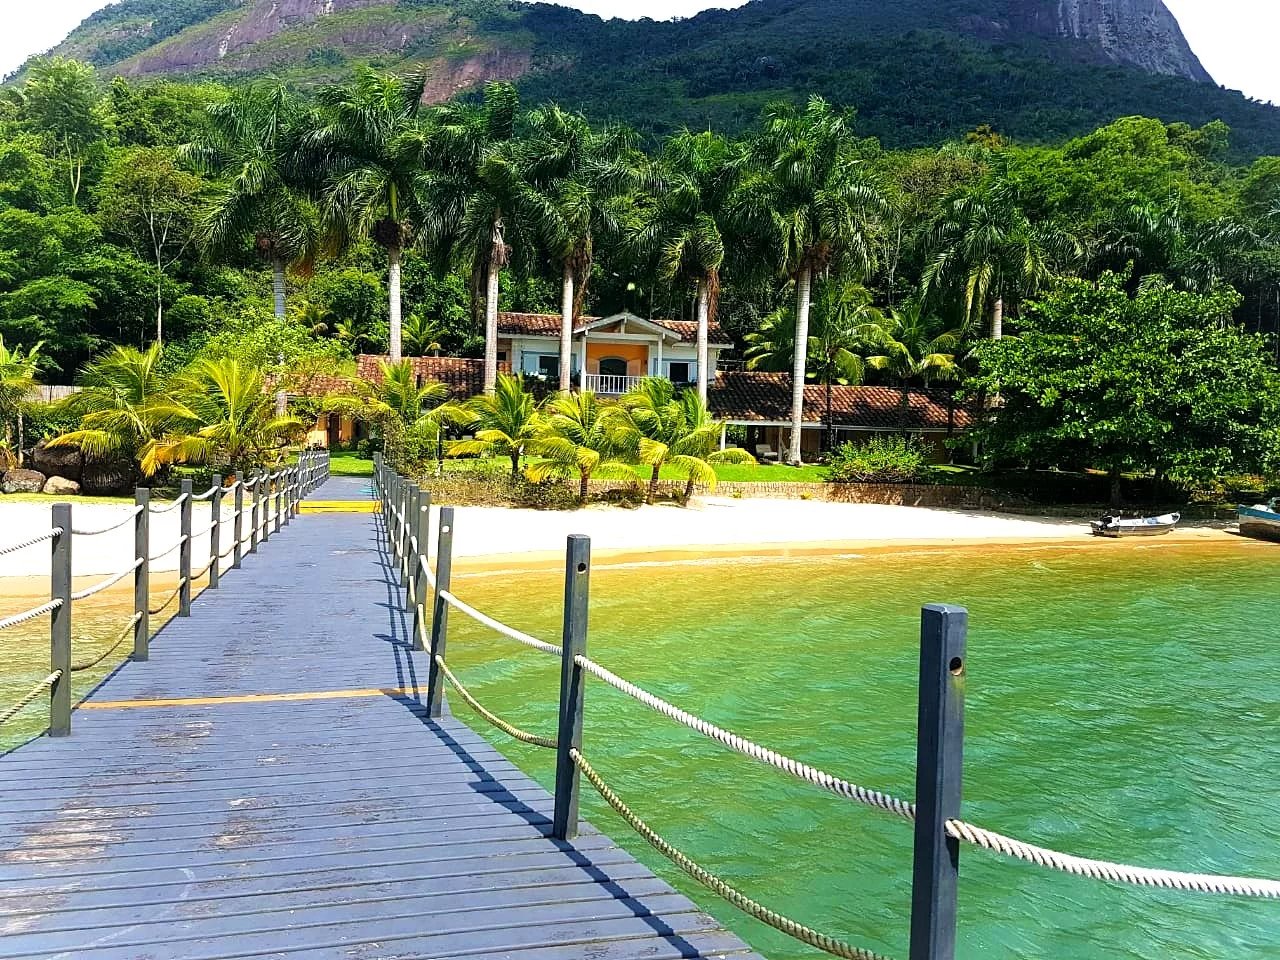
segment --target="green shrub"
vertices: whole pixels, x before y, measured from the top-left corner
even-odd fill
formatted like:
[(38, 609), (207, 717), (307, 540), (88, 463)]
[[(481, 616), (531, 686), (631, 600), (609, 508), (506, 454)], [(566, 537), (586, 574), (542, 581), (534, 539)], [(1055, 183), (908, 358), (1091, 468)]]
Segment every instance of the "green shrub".
[(922, 444), (915, 439), (896, 435), (875, 437), (862, 443), (845, 442), (832, 453), (827, 470), (827, 480), (838, 483), (907, 483), (915, 481), (926, 471), (926, 452)]

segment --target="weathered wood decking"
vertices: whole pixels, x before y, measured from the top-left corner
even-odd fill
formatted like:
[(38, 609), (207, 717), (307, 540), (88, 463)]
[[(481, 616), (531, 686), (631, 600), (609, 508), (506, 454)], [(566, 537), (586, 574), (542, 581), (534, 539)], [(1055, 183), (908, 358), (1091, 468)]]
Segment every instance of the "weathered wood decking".
[[(188, 960), (237, 957), (327, 958), (506, 957), (523, 960), (750, 956), (745, 945), (589, 826), (572, 845), (549, 840), (551, 797), (481, 738), (453, 719), (427, 720), (416, 696), (426, 681), (425, 654), (411, 654), (397, 596), (372, 516), (334, 514), (299, 518), (195, 604), (193, 619), (175, 620), (154, 639), (150, 663), (124, 664), (75, 712), (71, 739), (40, 739), (0, 758), (0, 956), (91, 960)], [(313, 496), (317, 501), (367, 498), (367, 482), (333, 479)]]

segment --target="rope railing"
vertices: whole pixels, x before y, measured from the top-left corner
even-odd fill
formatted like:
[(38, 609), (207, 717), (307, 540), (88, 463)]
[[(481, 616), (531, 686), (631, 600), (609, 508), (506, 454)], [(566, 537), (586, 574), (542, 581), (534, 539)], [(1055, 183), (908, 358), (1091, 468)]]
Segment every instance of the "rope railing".
[(458, 679), (449, 668), (443, 658), (436, 656), (435, 661), (444, 676), (467, 705), (488, 722), (508, 735), (521, 742), (550, 749), (557, 749), (557, 740), (528, 732), (503, 719), (483, 706)]
[(120, 572), (88, 588), (71, 594), (71, 600), (77, 601), (89, 598), (115, 585), (138, 569), (143, 564), (143, 558), (137, 558), (134, 563)]
[(63, 534), (63, 528), (55, 527), (47, 531), (21, 542), (0, 547), (0, 556), (11, 554), (52, 540)]
[(54, 671), (38, 683), (32, 690), (11, 706), (0, 713), (0, 725), (5, 724), (38, 699), (62, 677), (61, 671)]
[(121, 520), (106, 527), (90, 530), (77, 528), (73, 528), (73, 534), (79, 536), (95, 536), (104, 534), (118, 529), (134, 521), (137, 516), (145, 509), (142, 505), (136, 506), (123, 516)]
[(161, 613), (166, 609), (181, 595), (182, 589), (188, 582), (186, 578), (182, 578), (178, 582), (176, 587), (168, 596), (166, 600), (157, 607), (147, 609), (150, 615), (157, 615)]
[(438, 596), (453, 608), (493, 631), (512, 640), (544, 653), (559, 657), (562, 653), (561, 647), (538, 639), (486, 615), (460, 600), (447, 590), (438, 592)]
[(181, 535), (170, 547), (156, 554), (147, 556), (148, 563), (153, 563), (167, 556), (180, 548), (189, 538), (187, 535)]
[(70, 667), (71, 672), (82, 672), (96, 667), (117, 651), (126, 640), (133, 637), (136, 626), (142, 618), (142, 613), (135, 613), (130, 619), (122, 632), (112, 645), (95, 657), (85, 660), (73, 662)]
[(41, 605), (0, 620), (0, 630), (8, 629), (53, 612), (62, 607), (63, 603), (62, 599), (53, 599)]
[(211, 500), (217, 491), (222, 488), (221, 485), (216, 484), (200, 494), (192, 494), (192, 501), (204, 501)]
[(168, 513), (179, 508), (188, 500), (188, 494), (182, 494), (176, 499), (165, 506), (157, 507), (153, 505), (149, 507), (150, 511), (153, 515), (159, 515)]

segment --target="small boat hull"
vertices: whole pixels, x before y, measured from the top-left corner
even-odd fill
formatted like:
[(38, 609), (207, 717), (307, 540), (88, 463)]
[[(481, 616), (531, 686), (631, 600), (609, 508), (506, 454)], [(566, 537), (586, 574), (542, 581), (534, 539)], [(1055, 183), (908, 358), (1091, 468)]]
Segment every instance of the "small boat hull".
[(1179, 513), (1162, 516), (1132, 520), (1117, 520), (1110, 518), (1091, 522), (1092, 535), (1109, 538), (1152, 537), (1167, 535), (1172, 532), (1181, 518)]
[(1280, 542), (1280, 514), (1264, 507), (1248, 507), (1240, 506), (1238, 510), (1239, 529), (1242, 535), (1257, 539)]

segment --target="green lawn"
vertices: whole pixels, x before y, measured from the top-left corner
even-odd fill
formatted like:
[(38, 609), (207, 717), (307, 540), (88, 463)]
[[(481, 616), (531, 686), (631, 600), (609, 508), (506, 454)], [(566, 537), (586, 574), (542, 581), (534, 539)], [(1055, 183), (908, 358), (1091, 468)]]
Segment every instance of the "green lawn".
[(349, 452), (336, 452), (331, 454), (330, 461), (330, 471), (332, 476), (361, 477), (370, 477), (373, 473), (373, 461)]
[[(817, 465), (805, 465), (797, 468), (778, 464), (721, 464), (714, 467), (717, 477), (722, 481), (737, 482), (789, 482), (804, 483), (823, 482), (825, 478), (825, 467)], [(510, 469), (510, 461), (505, 458), (467, 458), (463, 459), (446, 459), (445, 470), (452, 473), (506, 474)], [(652, 469), (642, 464), (631, 467), (642, 480), (648, 481)], [(660, 476), (664, 480), (684, 480), (673, 468), (664, 468)]]

